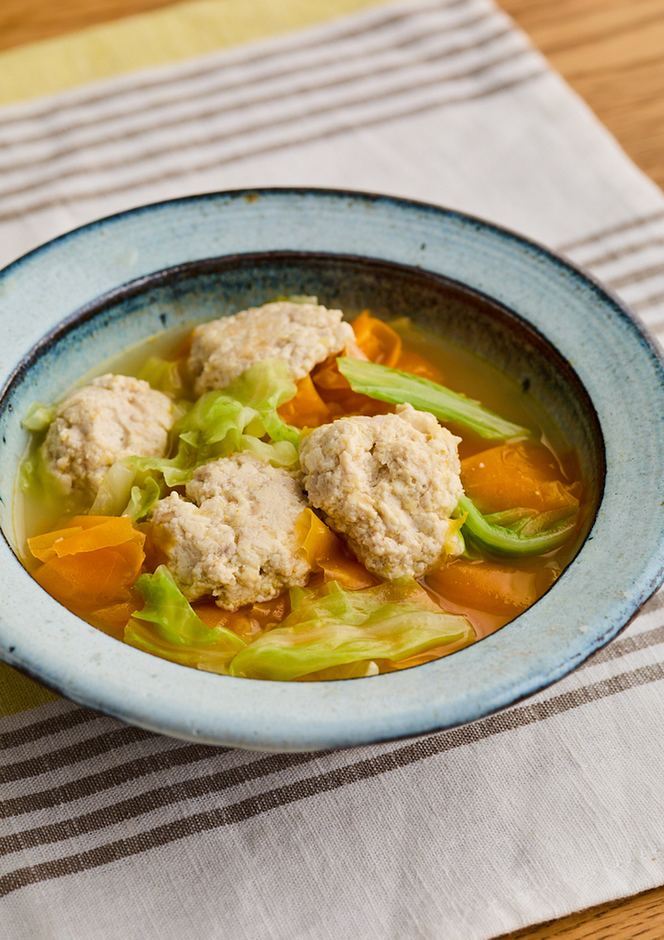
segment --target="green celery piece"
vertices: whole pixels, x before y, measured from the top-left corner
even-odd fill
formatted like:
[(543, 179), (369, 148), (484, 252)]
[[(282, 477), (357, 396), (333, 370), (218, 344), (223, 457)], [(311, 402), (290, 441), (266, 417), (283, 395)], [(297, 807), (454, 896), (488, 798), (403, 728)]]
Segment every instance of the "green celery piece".
[(237, 654), (230, 664), (229, 675), (250, 678), (288, 681), (333, 667), (367, 660), (386, 659), (397, 661), (441, 646), (462, 647), (475, 640), (474, 630), (466, 617), (442, 612), (414, 580), (384, 583), (368, 589), (346, 591), (333, 581), (316, 590), (295, 592), (293, 611), (280, 625), (259, 637)]
[(351, 357), (339, 357), (337, 361), (339, 369), (349, 382), (354, 391), (391, 404), (409, 403), (417, 410), (430, 412), (442, 421), (452, 421), (473, 431), (486, 440), (505, 440), (531, 435), (528, 429), (506, 420), (465, 396), (429, 380), (385, 366)]
[(465, 495), (459, 500), (458, 511), (467, 516), (462, 529), (482, 548), (501, 554), (520, 556), (544, 554), (557, 548), (567, 540), (576, 525), (577, 517), (576, 510), (549, 528), (531, 535), (523, 534), (517, 522), (517, 528), (509, 528), (497, 524), (481, 514), (470, 498)]

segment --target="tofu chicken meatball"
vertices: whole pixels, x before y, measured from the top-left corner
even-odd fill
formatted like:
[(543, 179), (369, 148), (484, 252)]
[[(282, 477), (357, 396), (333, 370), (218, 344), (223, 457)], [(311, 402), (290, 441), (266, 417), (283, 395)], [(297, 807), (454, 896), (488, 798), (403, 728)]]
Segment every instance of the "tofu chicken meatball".
[(449, 518), (462, 494), (457, 439), (429, 413), (416, 411), (409, 405), (399, 405), (395, 414), (341, 418), (314, 430), (300, 445), (303, 485), (313, 506), (323, 511), (331, 528), (345, 536), (352, 550), (370, 571), (382, 578), (419, 577), (432, 568), (444, 552), (455, 553), (454, 530)]
[(305, 585), (311, 569), (305, 557), (295, 526), (298, 516), (308, 503), (297, 480), (286, 470), (274, 467), (246, 451), (227, 458), (222, 458), (199, 467), (186, 487), (186, 500), (174, 492), (157, 504), (152, 514), (152, 521), (157, 527), (157, 539), (167, 558), (167, 565), (178, 586), (189, 601), (212, 594), (218, 607), (229, 609), (270, 599), (291, 587)]
[(67, 493), (73, 490), (96, 494), (106, 473), (115, 462), (131, 455), (160, 457), (165, 455), (168, 444), (168, 433), (173, 423), (173, 405), (168, 396), (151, 388), (147, 382), (129, 376), (106, 374), (93, 380), (90, 384), (77, 390), (58, 406), (44, 442), (44, 455), (48, 468)]
[(286, 361), (296, 382), (307, 375), (316, 364), (339, 352), (348, 344), (354, 344), (354, 334), (351, 325), (342, 321), (342, 311), (314, 304), (280, 301), (269, 303), (203, 324), (194, 330), (188, 365), (197, 396), (214, 389), (222, 389), (256, 362), (264, 359), (279, 358)]

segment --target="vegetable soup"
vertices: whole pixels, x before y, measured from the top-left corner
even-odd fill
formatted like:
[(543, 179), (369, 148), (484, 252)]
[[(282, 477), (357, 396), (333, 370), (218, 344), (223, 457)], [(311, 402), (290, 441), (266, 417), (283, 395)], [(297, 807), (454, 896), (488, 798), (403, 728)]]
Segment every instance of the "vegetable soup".
[(248, 678), (303, 681), (359, 678), (418, 665), (460, 649), (507, 624), (545, 594), (575, 555), (586, 529), (593, 502), (576, 453), (526, 387), (479, 356), (401, 317), (387, 322), (365, 309), (348, 321), (310, 296), (276, 300), (192, 329), (180, 327), (140, 344), (87, 377), (62, 402), (35, 404), (23, 420), (33, 439), (22, 468), (16, 527), (22, 534), (22, 561), (41, 586), (76, 615), (115, 638), (147, 652), (194, 668)]

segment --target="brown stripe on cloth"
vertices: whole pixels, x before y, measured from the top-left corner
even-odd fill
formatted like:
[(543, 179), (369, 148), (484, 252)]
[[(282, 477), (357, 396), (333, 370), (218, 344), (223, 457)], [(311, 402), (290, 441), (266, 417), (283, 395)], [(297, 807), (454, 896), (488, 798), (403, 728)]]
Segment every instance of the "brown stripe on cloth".
[[(7, 818), (61, 805), (101, 793), (127, 782), (177, 767), (215, 758), (219, 754), (227, 753), (229, 749), (206, 745), (190, 744), (120, 764), (103, 771), (78, 778), (56, 787), (51, 786), (44, 790), (5, 800), (0, 805), (0, 818)], [(228, 771), (228, 784), (224, 783), (219, 774), (214, 775), (221, 789), (285, 769), (294, 764), (302, 764), (320, 757), (320, 752), (303, 755), (280, 755), (274, 760), (257, 760)], [(664, 642), (664, 625), (634, 636), (616, 640), (580, 665), (578, 669), (614, 660)], [(664, 596), (653, 598), (647, 608), (653, 611), (664, 607)], [(206, 784), (208, 791), (213, 777), (208, 775)]]
[(615, 290), (664, 274), (664, 262), (654, 265), (650, 265), (633, 271), (615, 278), (608, 277), (607, 283)]
[[(0, 841), (0, 855), (65, 840), (80, 834), (99, 830), (183, 800), (188, 800), (219, 792), (250, 781), (297, 766), (311, 762), (326, 752), (315, 754), (300, 753), (294, 754), (272, 755), (209, 775), (154, 789), (139, 795), (62, 822), (36, 827), (13, 835)], [(583, 665), (592, 665), (616, 659), (624, 655), (664, 642), (664, 625), (653, 631), (620, 641), (602, 650)], [(214, 749), (207, 748), (206, 757), (214, 756)]]
[(0, 784), (36, 776), (98, 756), (104, 752), (154, 736), (152, 732), (130, 726), (123, 727), (51, 752), (43, 753), (37, 756), (0, 767)]
[(654, 664), (595, 683), (542, 702), (512, 709), (449, 732), (429, 736), (375, 757), (366, 759), (252, 796), (225, 807), (199, 813), (156, 827), (134, 836), (114, 841), (90, 850), (15, 870), (0, 878), (0, 898), (26, 886), (96, 868), (210, 830), (238, 824), (280, 807), (366, 780), (491, 736), (524, 727), (618, 693), (664, 679), (664, 665)]
[[(577, 671), (588, 667), (618, 659), (626, 655), (664, 643), (664, 624), (654, 629), (631, 636), (616, 640), (594, 654), (577, 667)], [(664, 606), (663, 599), (660, 606)]]
[[(664, 290), (660, 290), (640, 300), (630, 304), (630, 309), (636, 313), (640, 313), (651, 307), (657, 306), (664, 301)], [(656, 332), (664, 328), (664, 319), (648, 325), (651, 331)]]
[[(306, 119), (331, 111), (339, 110), (341, 122), (338, 126), (262, 145), (247, 148), (225, 157), (215, 156), (184, 169), (178, 168), (113, 185), (67, 195), (52, 196), (0, 212), (0, 221), (7, 221), (24, 216), (27, 212), (38, 212), (49, 208), (132, 191), (136, 189), (236, 162), (252, 157), (264, 155), (292, 147), (328, 139), (352, 130), (389, 123), (404, 117), (425, 113), (438, 108), (481, 99), (513, 88), (548, 74), (544, 67), (539, 65), (536, 69), (523, 75), (503, 81), (469, 94), (451, 95), (417, 105), (411, 102), (386, 114), (367, 118), (354, 122), (350, 120), (346, 110), (350, 104), (311, 111), (302, 117)], [(154, 159), (166, 153), (181, 153), (188, 149), (195, 150), (202, 146), (224, 141), (224, 135), (215, 135), (203, 141), (198, 141), (190, 148), (180, 145), (159, 151), (153, 151), (141, 154), (140, 160)], [(471, 78), (513, 59), (513, 55), (458, 76), (455, 78)], [(88, 169), (91, 173), (106, 172), (126, 166), (135, 166), (134, 159)], [(399, 89), (402, 93), (440, 85), (438, 78), (424, 83), (415, 83), (410, 87)], [(396, 91), (392, 90), (388, 94), (354, 101), (353, 105), (371, 104), (382, 99), (389, 100)], [(269, 129), (280, 125), (293, 126), (292, 117), (281, 121), (255, 126), (252, 131)], [(82, 174), (77, 171), (67, 175), (79, 178)]]
[[(417, 66), (433, 64), (440, 61), (440, 51), (436, 51), (399, 67), (369, 68), (359, 74), (303, 86), (281, 93), (262, 95), (253, 100), (238, 102), (222, 109), (218, 105), (208, 110), (194, 112), (187, 119), (179, 118), (125, 132), (85, 145), (74, 146), (32, 162), (28, 161), (16, 167), (3, 167), (3, 172), (40, 166), (50, 166), (55, 158), (92, 150), (97, 146), (142, 136), (165, 129), (183, 129), (188, 123), (197, 124), (202, 120), (238, 112), (246, 114), (253, 106), (260, 107), (285, 101), (294, 101), (299, 93), (323, 91), (352, 84), (375, 75), (405, 73)], [(444, 82), (453, 81), (477, 75), (488, 69), (528, 54), (528, 49), (516, 54), (511, 51), (488, 63), (444, 77), (437, 76), (426, 81), (404, 82), (401, 87), (388, 89), (366, 96), (349, 94), (348, 99), (322, 107), (314, 106), (299, 112), (296, 119), (290, 114), (278, 119), (270, 118), (257, 121), (233, 132), (233, 136), (239, 137), (298, 123), (320, 115), (341, 112), (346, 108), (379, 102), (397, 94), (418, 90)], [(72, 168), (63, 172), (53, 173), (21, 186), (4, 189), (2, 198), (26, 194), (43, 186), (82, 176), (111, 171), (165, 155), (225, 141), (229, 134), (225, 130), (197, 140), (191, 145), (183, 146), (179, 137), (175, 144), (142, 151), (124, 159)], [(510, 29), (504, 29), (486, 39), (487, 44), (512, 34)], [(455, 54), (483, 47), (483, 41), (460, 47)]]
[(100, 718), (100, 714), (91, 710), (83, 708), (77, 708), (56, 716), (47, 718), (12, 730), (0, 733), (0, 750), (6, 750), (39, 740), (40, 738), (60, 733), (89, 722)]
[(628, 255), (652, 248), (661, 247), (664, 243), (664, 237), (652, 237), (632, 244), (628, 244), (583, 261), (583, 266), (589, 268), (602, 266), (620, 260)]
[[(281, 65), (273, 70), (242, 80), (241, 89), (237, 87), (237, 77), (232, 73), (238, 69), (238, 63), (234, 62), (206, 69), (201, 73), (211, 75), (219, 81), (202, 91), (197, 89), (170, 95), (160, 105), (150, 101), (121, 112), (101, 113), (92, 119), (84, 114), (74, 121), (67, 114), (67, 122), (51, 129), (46, 128), (31, 136), (21, 135), (20, 144), (49, 142), (82, 128), (100, 127), (120, 117), (127, 118), (154, 113), (156, 109), (168, 108), (193, 101), (199, 108), (204, 100), (228, 91), (238, 92), (282, 78), (302, 74), (312, 75), (312, 67), (309, 62), (299, 66)], [(394, 36), (388, 36), (385, 46), (362, 51), (362, 62), (383, 56), (393, 50), (401, 50), (439, 36), (461, 31), (493, 19), (495, 15), (487, 11), (459, 23), (448, 24), (433, 31), (430, 24), (425, 24), (417, 34), (403, 37), (401, 30)], [(357, 63), (357, 49), (341, 52), (338, 48), (338, 37), (326, 36), (324, 40), (311, 44), (303, 41), (298, 50), (291, 48), (290, 53), (325, 46), (331, 47), (328, 57), (317, 57), (314, 69), (347, 61)], [(445, 51), (445, 55), (471, 50), (489, 42), (496, 37), (514, 33), (510, 26), (503, 26), (493, 34), (473, 43), (459, 44)], [(119, 139), (124, 140), (148, 130), (157, 130), (179, 122), (168, 122), (121, 133)], [(31, 161), (26, 165), (36, 165), (77, 151), (75, 146), (52, 151), (45, 160)], [(249, 58), (251, 64), (286, 57), (283, 49)], [(369, 34), (375, 40), (377, 31), (370, 27), (352, 30), (353, 35), (360, 37)], [(385, 19), (391, 25), (410, 17), (417, 24), (417, 15), (410, 13)], [(269, 102), (283, 96), (260, 98), (234, 107), (243, 108), (252, 104)], [(192, 79), (190, 75), (176, 83), (171, 78), (163, 84), (178, 87)], [(369, 68), (359, 71), (356, 76), (380, 74), (382, 70)], [(196, 120), (219, 111), (206, 112), (202, 111), (187, 120)], [(333, 87), (353, 79), (347, 78), (318, 87)], [(95, 144), (116, 140), (117, 136), (96, 139)], [(290, 94), (312, 89), (310, 83)], [(131, 92), (142, 89), (142, 84), (138, 82)], [(110, 92), (106, 92), (104, 99), (116, 97)], [(10, 146), (0, 141), (0, 148)]]
[[(321, 48), (348, 39), (376, 34), (385, 29), (390, 29), (431, 10), (447, 10), (466, 5), (468, 0), (453, 0), (447, 3), (436, 2), (412, 4), (412, 8), (402, 12), (390, 13), (376, 11), (373, 16), (367, 15), (361, 24), (340, 22), (327, 24), (325, 35), (318, 37), (307, 34), (305, 40), (307, 49)], [(183, 80), (190, 80), (217, 74), (219, 70), (219, 63), (215, 61), (186, 67), (174, 77), (171, 73), (153, 76), (136, 76), (128, 88), (117, 87), (74, 94), (72, 107), (96, 105), (106, 101), (156, 89), (168, 90), (181, 84)], [(297, 34), (287, 40), (281, 39), (279, 49), (241, 50), (233, 56), (233, 67), (240, 65), (256, 65), (302, 48), (303, 38)], [(45, 105), (29, 106), (29, 115), (20, 114), (3, 116), (3, 128), (53, 117), (52, 104), (48, 101)], [(35, 137), (21, 136), (21, 142), (29, 142), (41, 138), (41, 133)], [(134, 110), (118, 112), (115, 116), (132, 115)]]
[(567, 252), (596, 243), (600, 242), (604, 239), (619, 234), (641, 227), (664, 218), (664, 210), (658, 210), (656, 211), (609, 227), (594, 233), (581, 239), (559, 245), (557, 249), (560, 252)]
[[(301, 753), (273, 754), (216, 773), (153, 789), (139, 795), (67, 820), (24, 830), (0, 839), (0, 856), (42, 845), (50, 844), (89, 832), (93, 832), (179, 802), (221, 792), (227, 789), (283, 771), (291, 767), (309, 763), (327, 752)], [(208, 756), (214, 756), (214, 750), (208, 747)]]
[[(4, 799), (0, 804), (0, 818), (9, 818), (44, 809), (58, 806), (94, 795), (136, 779), (209, 759), (226, 752), (230, 749), (208, 745), (187, 744), (154, 754), (128, 761), (102, 771), (78, 778), (59, 786), (51, 786), (44, 790), (9, 799)], [(155, 738), (162, 737), (155, 734)]]

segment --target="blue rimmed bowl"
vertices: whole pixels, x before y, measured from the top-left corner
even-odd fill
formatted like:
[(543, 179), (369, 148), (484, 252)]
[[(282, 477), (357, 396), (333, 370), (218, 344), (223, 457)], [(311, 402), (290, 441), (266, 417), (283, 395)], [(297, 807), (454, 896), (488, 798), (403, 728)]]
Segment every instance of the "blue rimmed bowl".
[[(40, 248), (0, 272), (1, 394), (0, 553), (0, 658), (75, 701), (140, 726), (186, 739), (267, 750), (303, 750), (355, 745), (413, 735), (470, 722), (540, 690), (565, 675), (612, 638), (627, 624), (664, 578), (664, 368), (656, 347), (624, 308), (580, 271), (538, 246), (504, 230), (456, 212), (386, 197), (346, 192), (283, 189), (209, 194), (141, 208), (83, 227)], [(104, 635), (65, 610), (36, 584), (19, 562), (13, 513), (17, 468), (28, 442), (20, 420), (33, 400), (53, 401), (77, 378), (121, 350), (165, 328), (260, 303), (277, 294), (314, 294), (329, 305), (411, 316), (416, 323), (471, 348), (509, 374), (556, 419), (567, 444), (576, 450), (593, 496), (584, 539), (574, 560), (544, 598), (502, 630), (454, 655), (402, 672), (345, 682), (275, 683), (216, 676), (155, 658)]]

